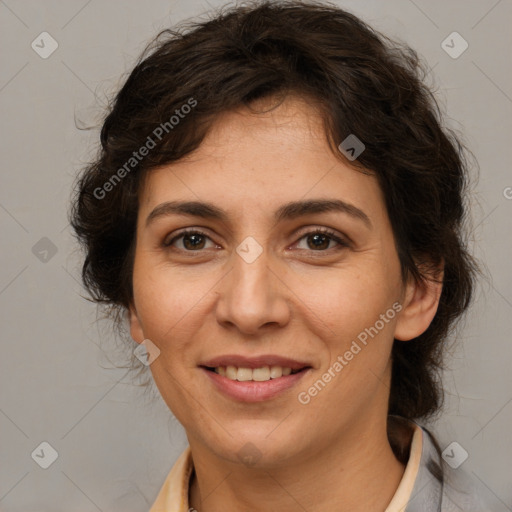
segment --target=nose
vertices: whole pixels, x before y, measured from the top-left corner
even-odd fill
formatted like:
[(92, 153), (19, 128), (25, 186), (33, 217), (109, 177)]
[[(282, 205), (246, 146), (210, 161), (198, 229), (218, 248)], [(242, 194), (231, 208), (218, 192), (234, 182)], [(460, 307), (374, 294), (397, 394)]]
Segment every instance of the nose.
[(245, 259), (234, 251), (233, 256), (233, 268), (221, 281), (217, 290), (219, 296), (216, 309), (217, 322), (226, 328), (235, 329), (244, 334), (253, 335), (272, 326), (276, 328), (285, 326), (288, 322), (290, 317), (290, 302), (291, 294), (290, 290), (279, 274), (279, 270), (267, 256), (266, 250), (253, 261)]

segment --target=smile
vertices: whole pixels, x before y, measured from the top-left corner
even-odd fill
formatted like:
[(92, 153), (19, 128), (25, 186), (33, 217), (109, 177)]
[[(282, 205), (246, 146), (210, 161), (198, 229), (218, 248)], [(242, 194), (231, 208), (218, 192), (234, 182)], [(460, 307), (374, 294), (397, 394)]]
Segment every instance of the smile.
[(252, 358), (247, 358), (240, 356), (225, 356), (211, 360), (199, 366), (213, 387), (223, 395), (235, 400), (245, 402), (260, 402), (270, 400), (290, 389), (298, 383), (312, 368), (309, 364), (275, 356), (264, 356)]
[(298, 373), (301, 370), (293, 370), (289, 367), (273, 366), (264, 366), (252, 369), (250, 368), (230, 366), (225, 367), (223, 366), (219, 366), (215, 368), (207, 368), (212, 371), (231, 380), (242, 381), (252, 381), (263, 382), (278, 378), (292, 374)]

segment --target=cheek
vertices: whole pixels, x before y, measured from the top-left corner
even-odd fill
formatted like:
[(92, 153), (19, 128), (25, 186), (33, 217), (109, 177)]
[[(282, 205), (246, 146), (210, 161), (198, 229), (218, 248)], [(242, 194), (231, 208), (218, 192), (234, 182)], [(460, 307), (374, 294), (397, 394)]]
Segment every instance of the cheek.
[(338, 270), (326, 276), (320, 280), (311, 279), (310, 283), (302, 279), (302, 285), (310, 290), (309, 297), (307, 301), (309, 309), (321, 322), (325, 327), (326, 332), (330, 332), (331, 336), (338, 336), (345, 341), (349, 338), (353, 339), (366, 328), (373, 326), (380, 316), (390, 309), (397, 296), (391, 273), (386, 274), (368, 265), (365, 271), (353, 270)]
[(146, 337), (155, 341), (162, 351), (172, 348), (175, 354), (180, 353), (180, 349), (188, 345), (193, 338), (193, 334), (203, 322), (205, 313), (204, 308), (210, 294), (214, 292), (213, 287), (215, 280), (210, 277), (206, 278), (190, 275), (183, 271), (179, 272), (172, 267), (152, 264), (142, 260), (134, 266), (133, 283), (135, 305)]
[(383, 279), (385, 275), (354, 272), (345, 274), (339, 273), (339, 280), (330, 279), (322, 283), (321, 294), (318, 290), (308, 305), (309, 310), (308, 318), (315, 319), (316, 323), (311, 329), (326, 350), (322, 363), (322, 374), (319, 378), (324, 382), (333, 382), (326, 385), (330, 391), (319, 393), (323, 396), (316, 401), (319, 410), (325, 407), (326, 402), (340, 401), (350, 408), (359, 408), (361, 404), (368, 403), (386, 381), (386, 369), (389, 363), (398, 306), (392, 282), (377, 282), (376, 277)]

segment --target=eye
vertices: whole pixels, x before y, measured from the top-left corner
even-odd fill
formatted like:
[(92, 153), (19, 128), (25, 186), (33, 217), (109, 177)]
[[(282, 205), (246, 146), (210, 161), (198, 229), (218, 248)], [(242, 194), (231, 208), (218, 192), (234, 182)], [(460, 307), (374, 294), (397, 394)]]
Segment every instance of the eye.
[[(339, 248), (344, 248), (349, 247), (349, 243), (339, 236), (333, 231), (326, 228), (320, 229), (321, 228), (303, 234), (299, 239), (299, 242), (304, 239), (307, 241), (307, 249), (317, 252), (322, 252), (334, 248), (329, 246), (335, 241)], [(206, 240), (211, 240), (209, 236), (203, 232), (195, 229), (190, 229), (181, 232), (169, 240), (163, 242), (163, 247), (169, 247), (173, 246), (180, 250), (187, 252), (199, 252), (205, 248)], [(175, 245), (176, 241), (180, 241), (181, 247)], [(212, 242), (213, 246), (217, 245)]]
[(326, 228), (311, 231), (303, 235), (298, 241), (305, 239), (307, 244), (307, 248), (317, 252), (323, 252), (334, 247), (328, 247), (333, 241), (337, 243), (339, 249), (349, 247), (349, 243), (340, 237), (334, 232)]
[(196, 230), (187, 230), (181, 232), (170, 240), (167, 240), (163, 242), (164, 247), (168, 247), (173, 246), (175, 242), (181, 239), (182, 247), (178, 247), (178, 249), (183, 250), (189, 252), (199, 251), (205, 248), (205, 241), (206, 239), (210, 240), (208, 236), (204, 233), (200, 231)]

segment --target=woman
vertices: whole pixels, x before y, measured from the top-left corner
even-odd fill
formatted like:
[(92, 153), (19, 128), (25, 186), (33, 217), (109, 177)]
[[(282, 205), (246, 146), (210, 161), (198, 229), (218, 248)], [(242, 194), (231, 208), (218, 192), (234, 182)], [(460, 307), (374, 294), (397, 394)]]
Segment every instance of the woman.
[(128, 315), (131, 338), (146, 349), (151, 374), (164, 400), (186, 431), (189, 445), (169, 473), (150, 511), (387, 511), (483, 510), (469, 492), (470, 480), (458, 482), (433, 437), (418, 423), (438, 412), (443, 398), (438, 373), (448, 332), (470, 304), (477, 266), (466, 250), (463, 227), (467, 167), (462, 146), (455, 135), (442, 128), (436, 101), (422, 82), (420, 62), (413, 50), (396, 45), (350, 14), (330, 4), (294, 2), (261, 2), (224, 10), (211, 20), (164, 32), (148, 48), (115, 99), (101, 131), (101, 155), (82, 173), (71, 220), (86, 253), (82, 276), (94, 299)]

